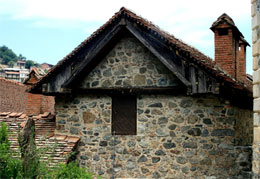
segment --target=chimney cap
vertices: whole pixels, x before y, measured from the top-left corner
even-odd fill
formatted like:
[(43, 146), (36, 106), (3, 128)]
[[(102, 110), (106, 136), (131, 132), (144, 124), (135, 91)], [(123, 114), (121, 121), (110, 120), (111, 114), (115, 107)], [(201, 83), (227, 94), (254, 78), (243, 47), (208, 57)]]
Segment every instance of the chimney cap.
[(226, 24), (230, 26), (230, 27), (234, 29), (235, 33), (237, 33), (239, 37), (239, 40), (243, 42), (245, 45), (250, 46), (248, 42), (245, 40), (243, 35), (239, 30), (235, 24), (233, 20), (230, 16), (225, 13), (222, 14), (222, 15), (218, 17), (218, 19), (214, 22), (213, 23), (211, 27), (209, 28), (214, 32), (215, 29), (218, 28), (219, 25), (222, 24)]
[(234, 22), (232, 18), (225, 13), (222, 14), (222, 15), (218, 17), (218, 19), (214, 22), (213, 23), (210, 29), (213, 30), (219, 25), (224, 23), (230, 25), (232, 27), (236, 27)]

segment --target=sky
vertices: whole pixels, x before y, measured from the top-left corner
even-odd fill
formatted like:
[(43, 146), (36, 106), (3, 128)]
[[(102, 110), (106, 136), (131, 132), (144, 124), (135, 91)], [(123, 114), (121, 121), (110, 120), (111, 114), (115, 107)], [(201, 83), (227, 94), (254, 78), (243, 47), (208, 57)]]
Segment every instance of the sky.
[[(21, 54), (29, 60), (33, 60), (39, 63), (49, 63), (54, 65), (68, 54), (97, 29), (107, 21), (124, 6), (137, 14), (150, 21), (177, 38), (196, 48), (206, 55), (214, 59), (214, 33), (209, 29), (214, 21), (225, 12), (234, 20), (235, 24), (242, 33), (251, 46), (251, 2), (248, 0), (150, 0), (54, 0), (0, 0), (0, 46), (5, 45), (13, 50), (17, 55)], [(252, 74), (252, 47), (247, 47), (247, 73)]]

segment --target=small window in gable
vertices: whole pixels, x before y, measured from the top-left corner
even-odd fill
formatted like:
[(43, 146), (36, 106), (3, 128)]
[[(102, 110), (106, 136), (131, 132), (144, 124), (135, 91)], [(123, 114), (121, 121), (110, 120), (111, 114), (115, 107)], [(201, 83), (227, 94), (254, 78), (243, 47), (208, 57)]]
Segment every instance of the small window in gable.
[(112, 99), (112, 134), (119, 135), (136, 135), (137, 128), (136, 126), (137, 124), (136, 119), (137, 117), (136, 96), (128, 95), (119, 95), (117, 96), (113, 96)]

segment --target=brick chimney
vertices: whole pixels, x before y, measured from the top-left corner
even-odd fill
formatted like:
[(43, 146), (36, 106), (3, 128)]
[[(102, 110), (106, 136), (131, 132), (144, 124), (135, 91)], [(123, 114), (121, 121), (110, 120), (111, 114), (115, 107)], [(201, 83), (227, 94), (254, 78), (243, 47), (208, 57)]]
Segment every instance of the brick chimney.
[(246, 47), (249, 46), (249, 45), (244, 38), (242, 34), (235, 25), (234, 21), (226, 14), (224, 13), (213, 23), (210, 29), (214, 32), (215, 40), (215, 60), (216, 64), (229, 74), (234, 78), (237, 80), (243, 81), (245, 79), (246, 75)]

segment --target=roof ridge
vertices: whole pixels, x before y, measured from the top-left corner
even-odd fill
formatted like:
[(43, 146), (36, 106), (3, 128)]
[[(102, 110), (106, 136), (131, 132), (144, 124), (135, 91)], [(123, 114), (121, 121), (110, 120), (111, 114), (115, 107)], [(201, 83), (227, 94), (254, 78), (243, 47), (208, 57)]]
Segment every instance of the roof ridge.
[(2, 77), (0, 77), (0, 81), (6, 81), (4, 82), (15, 84), (21, 86), (27, 86), (22, 83), (17, 81), (11, 80), (6, 79)]

